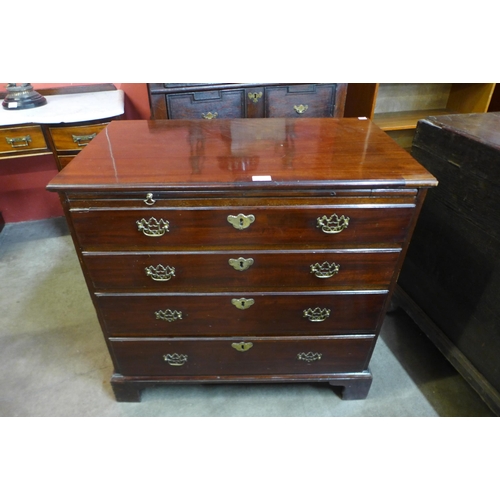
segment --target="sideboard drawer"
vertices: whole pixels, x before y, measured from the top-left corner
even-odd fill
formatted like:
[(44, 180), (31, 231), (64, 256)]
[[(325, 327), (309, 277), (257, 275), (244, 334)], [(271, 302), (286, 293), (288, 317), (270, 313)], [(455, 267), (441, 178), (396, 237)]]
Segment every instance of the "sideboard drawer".
[(309, 294), (249, 293), (234, 291), (233, 293), (217, 294), (201, 293), (197, 294), (105, 295), (96, 294), (101, 313), (110, 336), (165, 336), (174, 337), (190, 335), (203, 336), (218, 336), (251, 335), (253, 331), (263, 335), (325, 335), (350, 331), (374, 331), (388, 291), (313, 293)]
[(170, 119), (214, 119), (245, 118), (245, 92), (242, 88), (238, 90), (219, 90), (203, 92), (193, 92), (182, 94), (167, 95), (167, 104), (168, 114)]
[(30, 126), (12, 127), (0, 128), (0, 155), (36, 154), (49, 151), (41, 126), (37, 125)]
[(313, 84), (306, 84), (304, 85), (296, 85), (284, 87), (272, 87), (266, 88), (266, 100), (265, 107), (266, 117), (291, 117), (295, 118), (302, 117), (331, 117), (334, 113), (336, 84), (323, 85)]
[(391, 208), (378, 208), (323, 207), (319, 208), (299, 207), (242, 207), (207, 209), (109, 210), (74, 210), (73, 221), (83, 250), (151, 250), (235, 248), (239, 249), (258, 248), (344, 248), (377, 245), (400, 245), (406, 237), (410, 221), (414, 212), (414, 207), (397, 207)]
[(126, 376), (163, 376), (210, 375), (257, 375), (313, 373), (358, 372), (365, 370), (375, 341), (375, 335), (353, 335), (333, 338), (293, 338), (289, 339), (263, 338), (185, 339), (126, 339), (112, 338), (110, 344), (116, 360), (119, 373)]
[(108, 123), (100, 123), (102, 124), (79, 126), (57, 127), (50, 127), (49, 131), (55, 146), (56, 151), (60, 152), (81, 150), (101, 131), (106, 127)]
[(224, 291), (228, 289), (263, 291), (268, 289), (321, 290), (388, 289), (394, 273), (394, 269), (401, 251), (392, 249), (385, 251), (358, 252), (348, 251), (313, 251), (268, 252), (256, 251), (214, 252), (124, 253), (108, 253), (84, 254), (83, 258), (91, 280), (96, 290), (159, 292), (206, 291)]

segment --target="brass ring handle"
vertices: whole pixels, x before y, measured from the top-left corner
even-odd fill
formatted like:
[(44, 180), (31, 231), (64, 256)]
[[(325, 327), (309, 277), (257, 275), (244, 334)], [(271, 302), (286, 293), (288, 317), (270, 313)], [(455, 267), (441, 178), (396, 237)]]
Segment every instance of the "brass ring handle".
[(147, 193), (146, 198), (143, 200), (146, 205), (151, 206), (155, 204), (156, 202), (153, 197), (154, 196), (153, 193)]
[(308, 109), (308, 105), (299, 104), (301, 105), (296, 105), (295, 104), (294, 109), (298, 114), (302, 114)]
[(253, 343), (251, 342), (240, 342), (238, 343), (232, 343), (231, 346), (232, 347), (238, 351), (241, 352), (245, 352), (252, 348), (253, 347)]
[(321, 228), (324, 233), (331, 234), (336, 234), (341, 232), (348, 227), (350, 218), (344, 215), (338, 216), (336, 214), (332, 214), (332, 216), (328, 217), (326, 215), (317, 218), (317, 228)]
[(205, 119), (210, 120), (217, 118), (218, 114), (217, 112), (213, 113), (211, 112), (207, 112), (209, 113), (202, 113), (202, 117)]
[(322, 353), (317, 353), (309, 352), (307, 353), (304, 352), (297, 354), (297, 359), (301, 361), (304, 361), (308, 363), (321, 360), (322, 356)]
[[(97, 133), (91, 133), (93, 134), (77, 136), (79, 135), (72, 135), (73, 141), (74, 142), (80, 147), (86, 146), (92, 139), (96, 137)], [(82, 142), (82, 141), (86, 141), (87, 142)]]
[(167, 309), (165, 310), (160, 310), (155, 312), (155, 315), (156, 319), (163, 320), (169, 322), (173, 322), (178, 320), (182, 320), (182, 313), (183, 312), (174, 310)]
[(27, 147), (32, 140), (30, 135), (26, 135), (26, 136), (17, 137), (13, 138), (5, 137), (7, 143), (13, 148)]
[(246, 259), (242, 257), (241, 257), (237, 259), (232, 259), (232, 258), (228, 260), (229, 265), (234, 269), (238, 271), (244, 271), (248, 269), (252, 266), (254, 262), (254, 258), (250, 258)]
[(156, 267), (152, 265), (145, 268), (146, 276), (151, 277), (152, 280), (157, 281), (169, 281), (173, 277), (175, 277), (175, 267), (165, 266), (160, 264), (156, 266)]
[(152, 216), (147, 222), (144, 218), (136, 221), (137, 227), (140, 232), (143, 232), (144, 235), (150, 237), (158, 237), (162, 236), (169, 231), (169, 222), (162, 219), (158, 220)]
[(250, 214), (248, 216), (241, 213), (235, 216), (230, 214), (227, 218), (227, 220), (235, 229), (242, 230), (248, 228), (255, 220), (255, 216)]
[(172, 354), (167, 354), (163, 356), (163, 359), (172, 366), (178, 367), (183, 365), (187, 362), (188, 358), (188, 356), (184, 354), (179, 354), (176, 353)]
[(333, 276), (339, 272), (340, 266), (334, 262), (331, 263), (325, 262), (322, 264), (317, 263), (310, 265), (310, 272), (314, 274), (317, 278), (329, 278)]
[(312, 322), (322, 322), (326, 320), (330, 316), (331, 310), (326, 308), (321, 308), (317, 307), (313, 309), (311, 308), (303, 311), (303, 317), (307, 319)]

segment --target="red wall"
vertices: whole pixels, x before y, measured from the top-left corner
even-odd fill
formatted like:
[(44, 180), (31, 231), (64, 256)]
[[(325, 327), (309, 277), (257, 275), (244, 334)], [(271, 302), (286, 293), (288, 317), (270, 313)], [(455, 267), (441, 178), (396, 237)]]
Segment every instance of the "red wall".
[[(6, 223), (45, 219), (64, 215), (57, 195), (48, 191), (44, 188), (57, 173), (57, 166), (51, 154), (42, 156), (28, 157), (0, 160), (0, 211)], [(146, 84), (128, 83), (115, 83), (114, 85), (125, 92), (125, 119), (148, 119), (150, 111)], [(31, 84), (36, 89), (68, 86), (83, 84), (40, 83)], [(6, 84), (0, 83), (0, 89), (4, 89)]]

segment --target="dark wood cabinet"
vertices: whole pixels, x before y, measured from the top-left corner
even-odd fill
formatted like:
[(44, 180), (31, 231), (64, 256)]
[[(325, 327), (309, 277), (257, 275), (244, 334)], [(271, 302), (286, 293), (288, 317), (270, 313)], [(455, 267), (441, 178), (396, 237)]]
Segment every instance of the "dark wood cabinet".
[(343, 117), (347, 85), (341, 83), (288, 84), (290, 83), (276, 84), (262, 83), (254, 84), (184, 84), (150, 83), (148, 87), (151, 109), (151, 118), (156, 119), (220, 119), (282, 117)]
[(118, 401), (138, 401), (144, 386), (166, 383), (192, 383), (320, 381), (343, 387), (344, 399), (366, 398), (372, 379), (369, 363), (402, 260), (427, 189), (435, 184), (435, 179), (370, 121), (324, 118), (247, 119), (114, 121), (47, 186), (59, 192), (88, 285), (115, 368), (111, 381)]

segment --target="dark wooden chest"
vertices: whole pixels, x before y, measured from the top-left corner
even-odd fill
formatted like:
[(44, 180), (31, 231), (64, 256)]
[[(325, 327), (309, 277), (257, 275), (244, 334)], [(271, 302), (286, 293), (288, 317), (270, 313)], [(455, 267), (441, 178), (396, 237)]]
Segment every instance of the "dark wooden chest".
[(455, 366), (476, 389), (495, 412), (500, 410), (500, 186), (500, 113), (433, 116), (419, 122), (412, 148), (412, 155), (438, 179), (440, 185), (430, 192), (418, 222), (398, 284), (414, 305), (407, 306), (426, 315), (435, 326), (428, 329), (431, 337)]

